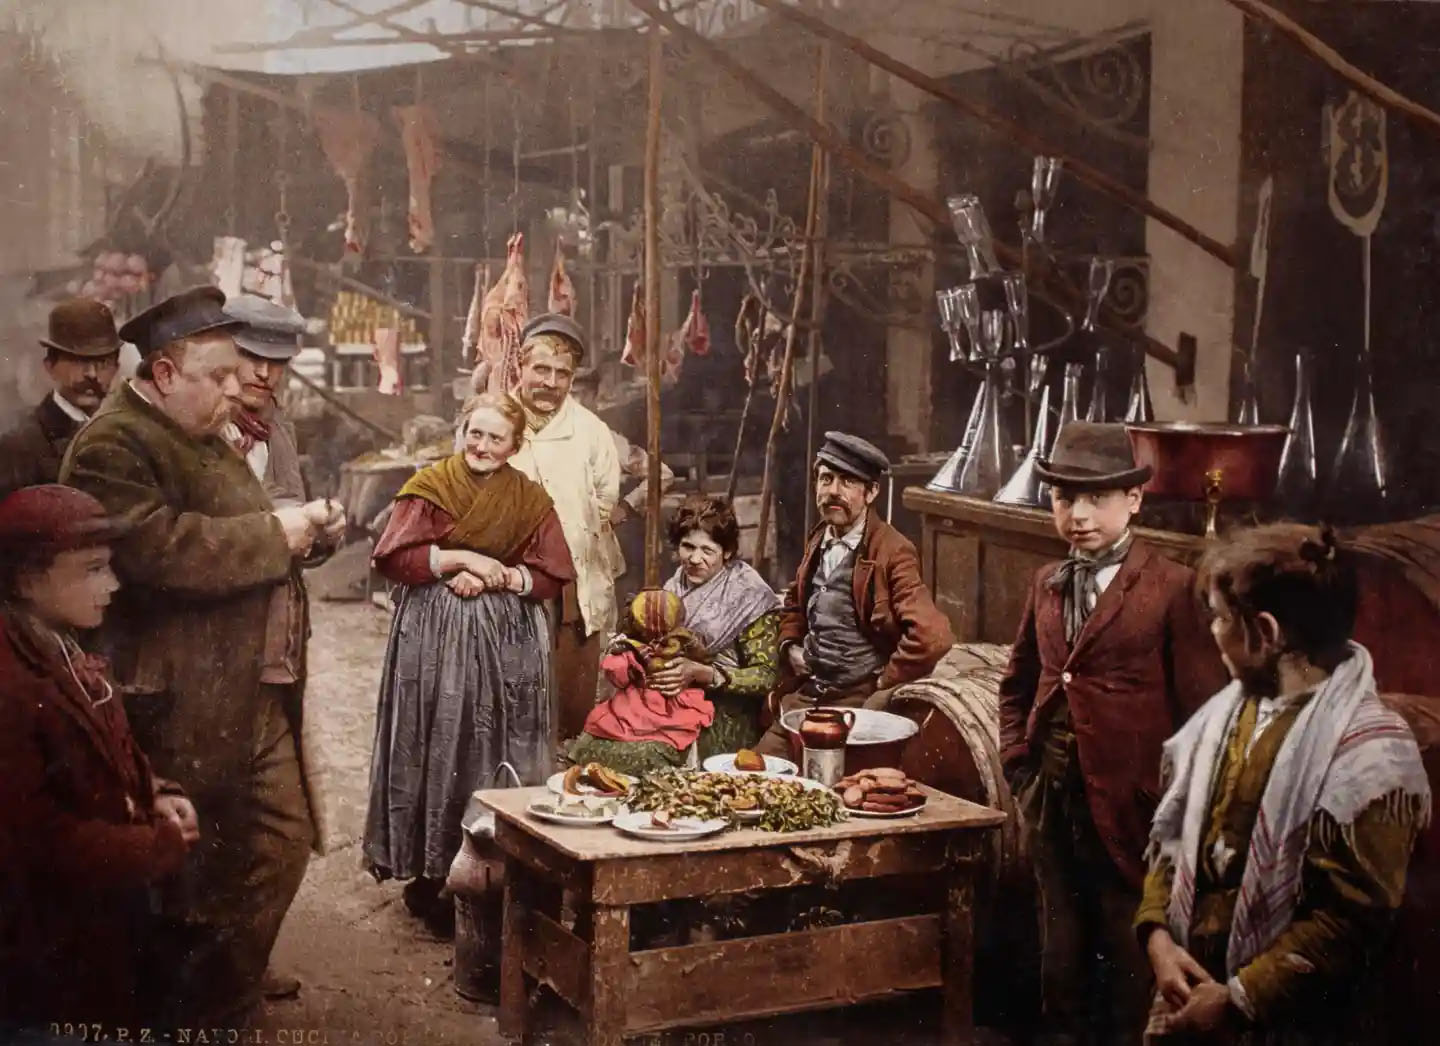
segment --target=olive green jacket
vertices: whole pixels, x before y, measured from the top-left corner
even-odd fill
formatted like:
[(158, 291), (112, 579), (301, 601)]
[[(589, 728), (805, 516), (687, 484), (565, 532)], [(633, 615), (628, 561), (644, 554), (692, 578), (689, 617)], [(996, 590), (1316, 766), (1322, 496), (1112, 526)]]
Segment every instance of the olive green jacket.
[[(268, 608), (274, 589), (291, 577), (292, 557), (267, 493), (245, 462), (219, 437), (194, 438), (122, 381), (72, 443), (61, 466), (62, 481), (95, 495), (113, 515), (124, 516), (134, 528), (115, 545), (113, 562), (122, 585), (107, 615), (103, 642), (126, 694), (126, 705), (137, 736), (159, 773), (182, 782), (199, 807), (220, 813), (249, 795), (247, 783), (254, 746)], [(286, 710), (299, 737), (299, 708)]]

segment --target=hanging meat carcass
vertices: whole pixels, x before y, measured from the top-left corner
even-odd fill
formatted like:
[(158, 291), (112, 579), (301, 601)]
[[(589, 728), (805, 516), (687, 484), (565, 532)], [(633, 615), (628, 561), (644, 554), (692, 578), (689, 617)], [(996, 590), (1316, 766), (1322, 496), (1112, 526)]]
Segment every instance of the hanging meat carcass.
[(563, 240), (557, 237), (554, 263), (549, 283), (548, 308), (550, 312), (573, 316), (576, 303), (576, 294), (574, 286), (564, 264)]
[(511, 391), (519, 380), (521, 333), (529, 317), (528, 288), (523, 251), (523, 233), (517, 233), (508, 240), (506, 266), (496, 284), (486, 294), (481, 305), (477, 362), (484, 361), (490, 364), (488, 391)]
[(671, 385), (677, 382), (687, 353), (697, 356), (707, 356), (710, 349), (710, 330), (701, 305), (700, 293), (697, 288), (692, 294), (690, 309), (681, 327), (671, 335), (662, 365), (662, 381)]
[(416, 253), (424, 253), (433, 245), (435, 233), (431, 205), (431, 184), (440, 162), (439, 127), (433, 111), (426, 105), (396, 106), (392, 113), (400, 129), (409, 175), (408, 223), (410, 248)]
[(482, 315), (490, 274), (489, 264), (480, 263), (475, 266), (475, 281), (462, 339), (463, 358), (472, 362), (473, 366), (471, 377), (472, 391), (479, 392), (487, 391), (489, 377), (492, 367), (480, 354), (480, 343), (482, 327)]
[(370, 157), (380, 140), (380, 124), (372, 115), (362, 110), (317, 105), (311, 115), (325, 155), (332, 168), (343, 179), (347, 192), (345, 243), (347, 251), (363, 255), (369, 238), (370, 200), (371, 185), (365, 171)]
[(621, 357), (622, 363), (638, 368), (643, 365), (646, 355), (646, 317), (642, 282), (637, 280), (632, 297), (632, 306), (627, 322), (626, 338)]

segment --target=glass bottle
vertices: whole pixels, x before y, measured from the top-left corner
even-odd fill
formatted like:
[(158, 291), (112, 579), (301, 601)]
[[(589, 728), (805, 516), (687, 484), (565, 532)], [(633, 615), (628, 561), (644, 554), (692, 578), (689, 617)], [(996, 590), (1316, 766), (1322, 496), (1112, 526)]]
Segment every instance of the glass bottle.
[(1348, 421), (1335, 460), (1326, 497), (1328, 517), (1339, 523), (1375, 522), (1375, 514), (1382, 509), (1388, 494), (1384, 442), (1379, 419), (1375, 409), (1372, 373), (1368, 353), (1362, 353), (1356, 375), (1356, 386)]
[(1275, 500), (1285, 514), (1305, 521), (1313, 516), (1316, 487), (1317, 468), (1312, 406), (1310, 372), (1305, 353), (1297, 353), (1295, 364), (1296, 378), (1294, 400), (1289, 419), (1290, 432), (1283, 447), (1277, 474)]
[(1061, 431), (1068, 424), (1079, 420), (1080, 381), (1084, 366), (1078, 363), (1070, 363), (1065, 365), (1062, 388), (1062, 398), (1056, 430), (1047, 452), (1047, 457), (1052, 456)]
[(971, 194), (948, 197), (947, 202), (957, 239), (966, 250), (970, 268), (970, 280), (983, 278), (999, 272), (1000, 268), (995, 254), (993, 233), (978, 196)]
[(1002, 385), (1003, 375), (997, 357), (1004, 347), (1007, 317), (1003, 310), (986, 310), (982, 313), (980, 346), (984, 362), (984, 376), (971, 408), (961, 444), (928, 486), (974, 497), (990, 498), (1001, 488), (1015, 466), (1015, 449), (1003, 407)]
[(1247, 355), (1242, 361), (1242, 373), (1235, 420), (1238, 425), (1259, 425), (1259, 406), (1255, 380), (1253, 359)]

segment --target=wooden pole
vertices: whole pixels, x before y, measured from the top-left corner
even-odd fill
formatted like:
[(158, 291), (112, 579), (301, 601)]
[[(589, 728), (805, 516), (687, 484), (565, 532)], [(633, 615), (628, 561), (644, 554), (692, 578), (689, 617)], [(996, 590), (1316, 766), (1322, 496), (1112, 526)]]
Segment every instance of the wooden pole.
[[(773, 577), (767, 561), (767, 540), (774, 486), (775, 461), (779, 436), (790, 401), (794, 358), (801, 303), (807, 291), (811, 267), (820, 261), (816, 236), (825, 153), (821, 144), (817, 143), (812, 146), (809, 188), (805, 226), (805, 246), (801, 259), (792, 312), (796, 319), (788, 327), (773, 416), (766, 443), (754, 561), (762, 576)], [(815, 110), (818, 120), (824, 122), (830, 51), (827, 43), (821, 41), (816, 71)], [(812, 319), (816, 311), (812, 301)]]
[[(943, 205), (897, 176), (888, 168), (874, 161), (852, 146), (828, 124), (819, 122), (711, 41), (678, 22), (674, 17), (660, 9), (655, 0), (628, 0), (631, 4), (687, 42), (693, 50), (703, 55), (726, 72), (775, 114), (841, 159), (851, 169), (893, 197), (905, 203), (943, 228), (950, 228), (950, 217)], [(1178, 370), (1186, 362), (1180, 353), (1144, 332), (1119, 322), (1112, 307), (1101, 305), (1099, 327), (1140, 346), (1147, 354)], [(1085, 296), (1057, 275), (1047, 288), (1071, 309), (1082, 312), (1087, 306)], [(1021, 251), (998, 239), (993, 242), (997, 255), (1009, 265), (1017, 268), (1022, 264)], [(1034, 297), (1041, 298), (1038, 289), (1031, 292)]]
[[(827, 301), (826, 282), (825, 250), (828, 234), (830, 175), (829, 155), (822, 151), (814, 247), (808, 353), (810, 383), (806, 416), (806, 500), (805, 531), (807, 535), (815, 523), (817, 511), (814, 494), (814, 461), (818, 446), (817, 438), (819, 401), (818, 385), (820, 365), (821, 328)], [(828, 41), (822, 45), (828, 51)]]
[[(995, 112), (970, 100), (941, 80), (926, 74), (859, 39), (838, 29), (812, 13), (788, 5), (779, 0), (753, 0), (759, 5), (841, 46), (950, 105), (954, 109), (979, 121), (1014, 144), (1034, 153), (1062, 158), (1067, 170), (1078, 179), (1112, 199), (1160, 223), (1232, 268), (1237, 265), (1235, 248), (1221, 243), (1104, 172), (1057, 148), (1026, 128)], [(1231, 0), (1246, 4), (1252, 0)]]
[[(759, 365), (760, 347), (763, 342), (767, 310), (759, 300), (746, 296), (736, 320), (735, 329), (736, 347), (744, 352), (747, 377), (747, 388), (738, 424), (730, 471), (726, 488), (726, 500), (733, 505), (736, 494), (745, 435), (753, 405), (755, 386), (759, 379)], [(755, 301), (758, 312), (757, 326), (747, 334), (743, 323), (751, 301)]]
[(661, 270), (659, 252), (659, 165), (663, 87), (663, 44), (660, 25), (652, 23), (650, 31), (648, 108), (644, 165), (644, 295), (646, 315), (647, 421), (649, 468), (648, 480), (644, 579), (646, 587), (654, 587), (660, 584), (661, 444)]
[(1416, 123), (1432, 134), (1440, 132), (1440, 114), (1411, 99), (1366, 73), (1344, 58), (1339, 52), (1287, 15), (1262, 0), (1225, 0), (1250, 18), (1273, 29), (1309, 53), (1360, 92), (1386, 108), (1392, 109)]

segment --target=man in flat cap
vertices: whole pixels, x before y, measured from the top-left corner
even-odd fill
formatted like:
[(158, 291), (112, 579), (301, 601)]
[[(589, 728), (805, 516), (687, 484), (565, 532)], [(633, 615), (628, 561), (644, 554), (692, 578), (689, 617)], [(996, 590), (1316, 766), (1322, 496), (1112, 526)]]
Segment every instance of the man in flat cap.
[(71, 444), (61, 469), (62, 481), (90, 493), (132, 529), (114, 545), (113, 564), (123, 583), (104, 635), (137, 737), (160, 773), (185, 785), (199, 813), (203, 840), (190, 855), (187, 896), (169, 898), (176, 931), (167, 957), (170, 1020), (188, 1026), (235, 1027), (258, 998), (266, 963), (293, 890), (292, 876), (270, 859), (302, 835), (301, 853), (311, 844), (310, 822), (293, 816), (277, 826), (274, 812), (307, 810), (296, 744), (298, 725), (262, 679), (272, 594), (289, 583), (295, 563), (335, 521), (322, 501), (274, 509), (261, 481), (220, 434), (240, 406), (240, 361), (232, 334), (242, 323), (224, 313), (224, 293), (205, 286), (172, 296), (131, 320), (119, 331), (142, 355), (135, 380), (120, 385)]
[(49, 314), (48, 337), (39, 341), (45, 352), (44, 365), (54, 390), (21, 423), (0, 437), (0, 499), (18, 488), (56, 482), (64, 452), (79, 429), (100, 406), (117, 372), (121, 344), (110, 309), (102, 303), (88, 298), (73, 298), (57, 304)]
[[(239, 408), (220, 434), (244, 458), (276, 508), (300, 505), (308, 500), (294, 428), (275, 398), (298, 351), (305, 321), (297, 311), (256, 295), (243, 293), (225, 301), (225, 315), (242, 323), (232, 334), (239, 356)], [(306, 643), (309, 633), (309, 605), (300, 562), (293, 563), (288, 584), (273, 589), (261, 679), (262, 688), (273, 691), (264, 703), (283, 707), (291, 724), (296, 724), (296, 748), (303, 769), (311, 769), (305, 757), (303, 703), (306, 674)], [(318, 853), (323, 849), (324, 825), (315, 778), (304, 773), (305, 796), (286, 795), (267, 814), (276, 831), (263, 838), (263, 859), (272, 869), (278, 886), (272, 899), (278, 910), (269, 915), (278, 924), (299, 886), (308, 862), (308, 838)], [(263, 982), (263, 994), (271, 999), (289, 997), (300, 989), (298, 978), (270, 971)], [(318, 561), (313, 554), (304, 565), (313, 567)]]
[(757, 749), (763, 754), (785, 755), (789, 746), (778, 719), (785, 711), (808, 704), (881, 707), (890, 689), (928, 675), (954, 643), (950, 628), (922, 580), (919, 557), (912, 543), (871, 509), (890, 465), (884, 453), (866, 441), (848, 433), (829, 431), (815, 461), (815, 497), (822, 521), (810, 535), (795, 581), (786, 592), (780, 626), (782, 679), (769, 704), (775, 720)]
[(595, 701), (602, 644), (617, 622), (614, 581), (621, 571), (622, 558), (610, 521), (619, 497), (620, 467), (613, 435), (604, 422), (570, 395), (572, 382), (585, 353), (583, 334), (571, 318), (550, 312), (533, 318), (522, 333), (521, 377), (516, 391), (527, 417), (526, 441), (510, 464), (545, 487), (554, 502), (578, 577), (565, 589), (557, 618), (555, 678), (558, 700), (555, 719), (562, 739), (578, 736)]

